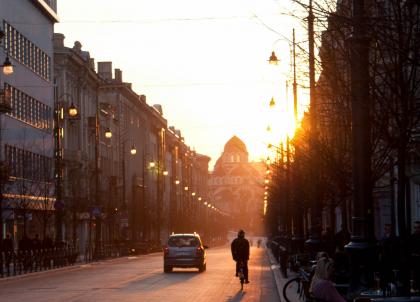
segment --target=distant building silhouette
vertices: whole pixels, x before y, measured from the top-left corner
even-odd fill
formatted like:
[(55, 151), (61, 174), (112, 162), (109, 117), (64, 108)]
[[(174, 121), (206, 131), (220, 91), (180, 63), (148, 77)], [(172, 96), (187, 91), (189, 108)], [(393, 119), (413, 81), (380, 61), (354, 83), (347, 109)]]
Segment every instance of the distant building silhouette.
[(224, 151), (217, 161), (211, 174), (209, 180), (209, 190), (211, 201), (218, 207), (232, 216), (233, 227), (237, 226), (245, 229), (251, 231), (260, 232), (261, 221), (263, 210), (264, 182), (264, 178), (265, 164), (261, 162), (249, 162), (247, 148), (243, 141), (234, 135), (224, 146)]

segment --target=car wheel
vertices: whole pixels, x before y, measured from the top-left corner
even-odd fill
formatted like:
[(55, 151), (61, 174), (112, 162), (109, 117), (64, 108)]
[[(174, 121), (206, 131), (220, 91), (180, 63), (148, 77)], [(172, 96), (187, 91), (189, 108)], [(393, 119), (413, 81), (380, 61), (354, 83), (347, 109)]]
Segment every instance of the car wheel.
[(199, 269), (199, 272), (204, 272), (206, 269), (206, 264), (201, 265), (198, 269)]
[(172, 272), (173, 268), (170, 266), (164, 266), (164, 273), (168, 273)]

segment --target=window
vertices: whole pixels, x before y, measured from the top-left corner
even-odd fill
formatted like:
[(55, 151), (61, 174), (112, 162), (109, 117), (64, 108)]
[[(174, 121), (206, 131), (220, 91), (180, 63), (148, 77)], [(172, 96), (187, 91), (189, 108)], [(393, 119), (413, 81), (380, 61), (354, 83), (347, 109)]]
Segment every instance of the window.
[(173, 247), (196, 247), (200, 245), (200, 244), (199, 240), (195, 237), (187, 236), (172, 236), (174, 237), (170, 237), (168, 241), (168, 246)]
[(11, 93), (11, 99), (12, 111), (6, 114), (41, 130), (51, 130), (52, 122), (52, 115), (51, 117), (52, 108), (44, 104), (37, 100), (14, 87), (6, 83), (4, 84), (5, 89), (10, 89)]
[(9, 145), (5, 145), (5, 152), (6, 160), (10, 168), (10, 174), (15, 177), (28, 179), (36, 181), (40, 181), (47, 182), (51, 181), (52, 175), (52, 159), (48, 157), (25, 150)]
[(5, 33), (4, 44), (7, 51), (8, 55), (12, 57), (29, 68), (37, 74), (49, 82), (51, 79), (51, 58), (47, 54), (21, 34), (13, 27), (5, 21), (3, 21), (3, 26)]

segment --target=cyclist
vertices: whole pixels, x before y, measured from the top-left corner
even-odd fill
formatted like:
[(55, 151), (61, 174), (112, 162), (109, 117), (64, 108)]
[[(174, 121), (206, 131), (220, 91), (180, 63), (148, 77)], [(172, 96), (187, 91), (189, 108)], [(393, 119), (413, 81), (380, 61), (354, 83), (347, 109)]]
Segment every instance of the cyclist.
[(233, 259), (236, 263), (236, 276), (238, 276), (239, 266), (239, 262), (242, 262), (243, 266), (243, 271), (245, 279), (245, 283), (249, 283), (248, 276), (248, 264), (250, 247), (249, 243), (247, 239), (245, 239), (245, 233), (243, 230), (239, 230), (238, 235), (238, 237), (232, 241), (231, 246), (231, 251)]

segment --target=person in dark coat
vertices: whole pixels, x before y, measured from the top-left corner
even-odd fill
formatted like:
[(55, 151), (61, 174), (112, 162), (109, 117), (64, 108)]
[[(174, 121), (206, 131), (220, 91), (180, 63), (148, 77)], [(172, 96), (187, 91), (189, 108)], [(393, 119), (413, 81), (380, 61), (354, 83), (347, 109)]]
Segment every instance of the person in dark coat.
[(391, 282), (395, 282), (394, 277), (393, 271), (401, 269), (399, 261), (400, 261), (400, 254), (399, 247), (401, 243), (399, 239), (395, 234), (394, 229), (392, 224), (384, 224), (384, 235), (379, 242), (380, 254), (379, 264), (381, 276), (381, 282), (383, 286)]
[(414, 232), (410, 236), (408, 241), (409, 263), (411, 270), (411, 277), (414, 282), (413, 287), (414, 290), (419, 291), (420, 289), (420, 221), (414, 221)]
[(54, 246), (53, 242), (51, 238), (48, 234), (47, 234), (43, 240), (42, 245), (43, 249), (52, 249)]
[(236, 263), (236, 276), (238, 276), (239, 267), (239, 263), (242, 262), (243, 264), (243, 271), (245, 279), (245, 283), (249, 283), (248, 274), (248, 263), (247, 263), (249, 259), (250, 247), (249, 243), (247, 239), (245, 239), (245, 233), (242, 229), (238, 233), (238, 237), (232, 241), (231, 246), (231, 251), (233, 259)]
[(35, 234), (35, 238), (32, 241), (32, 249), (34, 250), (38, 250), (42, 248), (42, 244), (39, 238), (39, 234)]
[(3, 241), (3, 251), (7, 253), (13, 252), (14, 248), (13, 247), (13, 239), (12, 241), (11, 236), (8, 232), (6, 235), (6, 237)]

